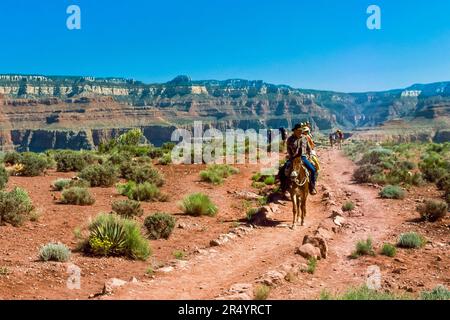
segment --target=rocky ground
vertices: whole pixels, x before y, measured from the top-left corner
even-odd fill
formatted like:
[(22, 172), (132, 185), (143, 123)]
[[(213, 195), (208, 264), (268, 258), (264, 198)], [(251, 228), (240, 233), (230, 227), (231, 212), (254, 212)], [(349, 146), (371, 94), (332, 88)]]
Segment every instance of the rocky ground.
[[(115, 258), (93, 258), (74, 252), (70, 262), (81, 268), (81, 288), (77, 290), (67, 289), (68, 264), (38, 262), (37, 257), (39, 247), (50, 241), (61, 241), (75, 249), (76, 241), (73, 230), (87, 222), (88, 218), (100, 212), (108, 212), (112, 201), (119, 197), (113, 188), (93, 188), (97, 203), (88, 207), (64, 206), (54, 202), (60, 195), (50, 190), (50, 183), (57, 178), (72, 175), (52, 172), (42, 177), (30, 178), (12, 177), (7, 187), (20, 186), (28, 190), (41, 215), (37, 222), (27, 222), (23, 227), (0, 226), (0, 267), (7, 267), (8, 273), (0, 276), (0, 298), (21, 299), (253, 299), (255, 289), (263, 283), (271, 288), (269, 299), (317, 299), (324, 290), (333, 293), (342, 292), (351, 286), (366, 284), (368, 267), (379, 266), (381, 274), (381, 290), (416, 295), (439, 284), (450, 286), (449, 219), (434, 223), (417, 222), (415, 207), (424, 198), (436, 196), (439, 192), (431, 185), (411, 189), (405, 200), (386, 200), (378, 198), (378, 187), (353, 184), (350, 178), (355, 165), (338, 150), (319, 150), (323, 168), (319, 182), (319, 194), (309, 198), (305, 226), (290, 230), (289, 225), (292, 218), (292, 203), (275, 198), (259, 212), (253, 226), (245, 223), (244, 199), (259, 198), (251, 186), (251, 175), (259, 169), (256, 165), (239, 166), (240, 173), (227, 179), (223, 186), (213, 186), (200, 182), (198, 174), (203, 166), (176, 166), (160, 167), (164, 172), (167, 182), (163, 190), (171, 195), (170, 202), (144, 204), (145, 216), (156, 211), (164, 211), (177, 215), (177, 227), (169, 240), (150, 241), (153, 251), (152, 257), (146, 262)], [(215, 218), (184, 217), (176, 204), (185, 195), (195, 191), (208, 193), (221, 210)], [(396, 257), (390, 258), (379, 254), (379, 249), (384, 242), (395, 243), (399, 234), (406, 231), (418, 231), (429, 240), (423, 249), (398, 249)], [(373, 239), (376, 255), (349, 259), (357, 241), (369, 237)], [(314, 274), (305, 273), (307, 260), (311, 255), (319, 259)], [(356, 204), (356, 209), (344, 213), (341, 209), (342, 204), (349, 199)], [(182, 260), (174, 259), (174, 250), (182, 250), (187, 257)], [(155, 273), (146, 273), (150, 266)]]

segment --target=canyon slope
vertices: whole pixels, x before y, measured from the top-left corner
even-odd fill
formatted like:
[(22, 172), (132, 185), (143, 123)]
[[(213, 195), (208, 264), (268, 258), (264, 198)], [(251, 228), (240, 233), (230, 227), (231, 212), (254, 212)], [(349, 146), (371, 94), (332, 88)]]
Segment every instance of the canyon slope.
[(309, 120), (316, 129), (326, 132), (338, 128), (355, 131), (361, 138), (374, 139), (448, 141), (450, 137), (450, 81), (430, 84), (417, 84), (407, 88), (380, 92), (352, 93), (299, 89), (284, 85), (275, 85), (259, 81), (235, 79), (221, 81), (211, 80), (194, 81), (186, 76), (179, 76), (167, 83), (149, 84), (130, 79), (63, 76), (17, 75), (0, 75), (0, 147), (4, 150), (16, 149), (20, 151), (41, 151), (60, 148), (83, 149), (92, 149), (100, 143), (130, 128), (140, 127), (150, 142), (157, 145), (169, 140), (174, 129), (180, 127), (190, 129), (194, 121), (201, 120), (205, 127), (249, 129), (291, 127), (298, 122)]

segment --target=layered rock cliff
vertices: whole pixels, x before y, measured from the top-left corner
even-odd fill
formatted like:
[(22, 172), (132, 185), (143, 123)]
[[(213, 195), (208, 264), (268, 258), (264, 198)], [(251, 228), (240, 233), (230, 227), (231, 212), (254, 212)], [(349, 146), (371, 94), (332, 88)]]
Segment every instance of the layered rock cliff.
[[(428, 119), (432, 126), (436, 119), (447, 119), (450, 113), (450, 82), (425, 85), (415, 85), (404, 90), (368, 93), (341, 93), (326, 91), (296, 89), (282, 85), (274, 85), (263, 82), (235, 79), (223, 81), (192, 81), (188, 76), (180, 76), (166, 83), (158, 84), (146, 84), (131, 79), (111, 78), (29, 76), (17, 75), (0, 75), (0, 144), (4, 149), (11, 148), (38, 151), (55, 148), (89, 149), (129, 128), (140, 127), (151, 142), (158, 145), (170, 139), (171, 134), (176, 127), (191, 128), (194, 121), (200, 120), (206, 125), (221, 129), (234, 128), (249, 129), (291, 127), (298, 122), (309, 120), (316, 129), (329, 130), (338, 127), (350, 129), (379, 125), (394, 119)], [(440, 133), (440, 139), (448, 137), (445, 133)]]

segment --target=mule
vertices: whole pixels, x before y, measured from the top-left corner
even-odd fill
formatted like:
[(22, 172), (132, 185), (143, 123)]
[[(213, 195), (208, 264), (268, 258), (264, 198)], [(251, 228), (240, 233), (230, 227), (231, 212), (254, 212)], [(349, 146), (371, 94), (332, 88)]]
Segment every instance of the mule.
[(305, 225), (304, 224), (304, 220), (306, 216), (307, 212), (306, 207), (306, 203), (309, 192), (309, 173), (299, 156), (293, 159), (291, 175), (289, 178), (289, 182), (288, 191), (290, 194), (293, 205), (293, 220), (291, 228), (294, 229), (298, 223), (301, 216), (301, 226)]

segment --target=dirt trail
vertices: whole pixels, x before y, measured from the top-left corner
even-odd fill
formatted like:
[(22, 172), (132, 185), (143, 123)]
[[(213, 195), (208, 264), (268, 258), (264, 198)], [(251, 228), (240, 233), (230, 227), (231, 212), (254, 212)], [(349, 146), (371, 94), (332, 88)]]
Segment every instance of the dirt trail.
[[(248, 235), (218, 248), (212, 254), (195, 256), (183, 270), (177, 270), (148, 282), (142, 282), (119, 290), (111, 299), (205, 299), (217, 297), (232, 285), (238, 283), (251, 283), (266, 272), (277, 267), (283, 262), (291, 260), (304, 235), (309, 234), (325, 219), (331, 214), (322, 202), (322, 195), (320, 192), (317, 196), (308, 198), (308, 214), (305, 225), (294, 230), (277, 227), (258, 228)], [(347, 287), (350, 283), (361, 282), (365, 275), (356, 275), (356, 262), (349, 260), (347, 257), (353, 248), (356, 241), (369, 235), (375, 240), (383, 238), (389, 230), (389, 226), (397, 224), (399, 218), (395, 215), (386, 215), (381, 199), (377, 199), (377, 190), (370, 187), (352, 184), (351, 179), (354, 164), (343, 156), (342, 152), (337, 150), (323, 150), (321, 153), (322, 169), (320, 184), (326, 187), (336, 195), (336, 200), (353, 199), (357, 204), (359, 211), (364, 212), (364, 216), (355, 218), (361, 226), (351, 233), (343, 232), (335, 236), (331, 243), (330, 257), (321, 263), (321, 268), (304, 289), (305, 283), (299, 283), (299, 290), (293, 290), (291, 285), (274, 290), (273, 296), (281, 299), (294, 298), (315, 298), (322, 287)], [(282, 212), (274, 218), (287, 223), (291, 218), (291, 203), (282, 207)]]

